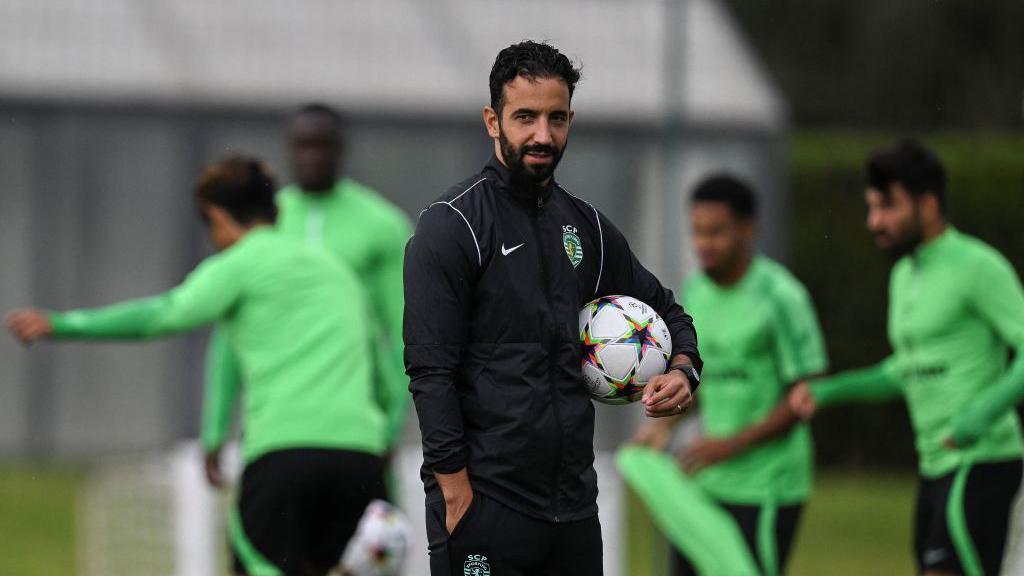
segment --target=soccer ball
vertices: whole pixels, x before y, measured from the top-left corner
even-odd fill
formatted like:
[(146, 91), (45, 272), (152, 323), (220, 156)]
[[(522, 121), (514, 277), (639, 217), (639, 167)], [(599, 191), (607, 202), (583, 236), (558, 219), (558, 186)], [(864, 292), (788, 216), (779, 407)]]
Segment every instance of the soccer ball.
[(634, 402), (642, 396), (643, 388), (652, 377), (665, 372), (671, 353), (671, 336), (664, 320), (647, 304), (629, 296), (604, 296), (586, 304), (579, 313), (579, 326), (582, 345), (582, 372), (584, 381), (596, 401), (608, 404), (624, 404)]
[(392, 505), (382, 500), (374, 500), (368, 506), (359, 522), (356, 533), (348, 543), (339, 566), (340, 572), (336, 570), (334, 574), (342, 576), (397, 576), (401, 573), (410, 539), (410, 529), (408, 521), (402, 512)]

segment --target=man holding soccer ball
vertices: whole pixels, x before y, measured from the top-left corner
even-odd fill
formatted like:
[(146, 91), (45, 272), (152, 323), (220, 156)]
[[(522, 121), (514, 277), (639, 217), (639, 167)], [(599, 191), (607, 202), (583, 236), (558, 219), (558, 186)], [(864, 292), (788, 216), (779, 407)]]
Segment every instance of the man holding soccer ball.
[(500, 51), (490, 74), (491, 101), (482, 114), (489, 135), (494, 141), (494, 156), (481, 172), (456, 185), (423, 212), (406, 254), (404, 339), (406, 366), (423, 436), (428, 541), (432, 574), (591, 575), (602, 574), (602, 545), (596, 505), (597, 487), (593, 447), (594, 411), (589, 392), (582, 381), (578, 315), (581, 306), (599, 296), (629, 295), (651, 306), (667, 324), (673, 341), (668, 373), (651, 378), (641, 399), (650, 418), (680, 414), (690, 405), (701, 365), (692, 320), (657, 279), (640, 264), (620, 232), (596, 209), (555, 182), (552, 176), (566, 146), (574, 115), (569, 103), (580, 74), (568, 59), (551, 45), (526, 41)]

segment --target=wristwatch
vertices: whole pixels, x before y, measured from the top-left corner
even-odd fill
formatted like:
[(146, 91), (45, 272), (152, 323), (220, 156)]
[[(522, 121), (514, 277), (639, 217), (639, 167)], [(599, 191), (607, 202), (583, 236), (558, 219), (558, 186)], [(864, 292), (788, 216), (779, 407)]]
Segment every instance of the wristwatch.
[(692, 365), (681, 363), (680, 364), (676, 364), (669, 367), (668, 371), (677, 370), (683, 373), (683, 374), (688, 380), (690, 384), (690, 390), (691, 394), (695, 393), (700, 383), (700, 378), (699, 374)]

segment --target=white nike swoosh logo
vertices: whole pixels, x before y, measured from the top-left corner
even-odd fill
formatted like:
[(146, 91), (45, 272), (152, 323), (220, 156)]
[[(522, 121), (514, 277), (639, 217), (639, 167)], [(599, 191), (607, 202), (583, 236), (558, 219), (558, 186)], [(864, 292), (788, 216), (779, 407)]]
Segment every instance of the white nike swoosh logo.
[(524, 245), (526, 243), (522, 243), (520, 244), (515, 246), (508, 249), (507, 250), (502, 243), (501, 249), (502, 255), (505, 256), (509, 255), (511, 253)]

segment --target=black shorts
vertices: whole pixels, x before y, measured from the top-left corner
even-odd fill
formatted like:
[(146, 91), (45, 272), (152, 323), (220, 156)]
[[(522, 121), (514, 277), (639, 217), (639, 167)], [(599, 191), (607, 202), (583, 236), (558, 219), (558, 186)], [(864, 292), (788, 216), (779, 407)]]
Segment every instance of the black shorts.
[(286, 449), (265, 454), (247, 466), (243, 472), (236, 508), (232, 510), (228, 523), (235, 574), (256, 574), (266, 564), (287, 575), (323, 575), (338, 563), (348, 541), (354, 533), (366, 507), (371, 501), (385, 496), (382, 459), (367, 453), (329, 449)]
[(443, 501), (426, 502), (426, 524), (431, 576), (600, 576), (603, 569), (602, 541), (599, 519), (595, 517), (573, 522), (557, 523), (543, 521), (519, 513), (476, 491), (470, 506), (450, 535), (445, 524), (446, 509)]
[[(781, 506), (767, 505), (760, 506), (727, 504), (719, 502), (719, 504), (736, 522), (749, 551), (764, 574), (783, 574), (788, 560), (803, 508), (803, 504), (785, 505)], [(671, 572), (674, 576), (694, 576), (698, 573), (691, 563), (678, 550), (672, 549)], [(765, 570), (766, 565), (770, 565), (773, 569)]]
[(1013, 502), (1022, 481), (1022, 460), (964, 465), (957, 471), (935, 479), (920, 479), (916, 504), (914, 539), (914, 551), (919, 573), (929, 570), (959, 574), (985, 574), (993, 576), (999, 574), (1009, 529)]

